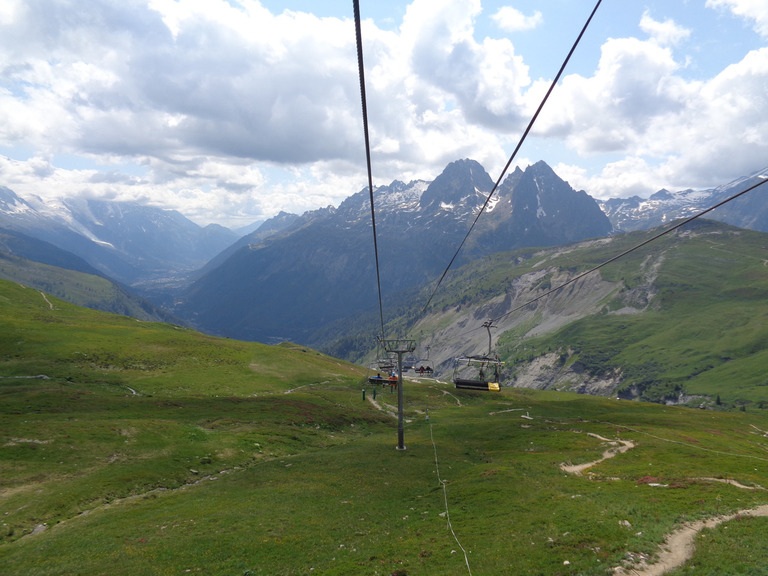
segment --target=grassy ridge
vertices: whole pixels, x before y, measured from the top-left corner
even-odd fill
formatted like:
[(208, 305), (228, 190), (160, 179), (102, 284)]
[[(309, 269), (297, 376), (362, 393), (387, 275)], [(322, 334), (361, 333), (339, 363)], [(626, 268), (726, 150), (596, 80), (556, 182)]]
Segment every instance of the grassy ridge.
[[(43, 374), (52, 379), (82, 382), (96, 382), (121, 386), (129, 384), (140, 393), (149, 394), (159, 392), (166, 396), (190, 392), (208, 394), (254, 394), (266, 385), (273, 392), (276, 382), (282, 382), (287, 389), (323, 379), (335, 380), (360, 376), (360, 369), (305, 348), (288, 345), (275, 347), (211, 337), (170, 324), (142, 322), (129, 317), (112, 315), (82, 308), (50, 297), (46, 298), (38, 291), (2, 281), (0, 295), (0, 316), (4, 324), (0, 338), (0, 359), (5, 376), (26, 376)], [(192, 388), (183, 382), (188, 378), (197, 382)], [(172, 373), (172, 384), (168, 383), (165, 376)]]
[[(711, 405), (720, 396), (719, 408), (768, 408), (768, 379), (764, 376), (765, 352), (768, 347), (768, 235), (702, 220), (659, 239), (592, 273), (617, 287), (613, 293), (599, 302), (598, 312), (584, 311), (580, 320), (573, 302), (590, 302), (588, 293), (581, 293), (578, 282), (535, 302), (516, 314), (502, 316), (507, 325), (498, 340), (497, 351), (509, 368), (506, 381), (511, 382), (528, 363), (550, 353), (560, 357), (564, 369), (576, 364), (577, 372), (596, 378), (621, 373), (623, 394), (651, 401), (677, 400), (681, 395), (708, 396)], [(435, 298), (431, 313), (417, 325), (438, 328), (465, 320), (467, 315), (497, 318), (506, 312), (500, 297), (517, 298), (516, 280), (534, 272), (540, 275), (527, 289), (530, 298), (541, 295), (565, 280), (564, 271), (572, 277), (603, 263), (657, 234), (659, 230), (638, 232), (564, 247), (522, 250), (481, 259), (450, 274)], [(566, 325), (533, 337), (527, 333), (559, 315), (568, 305), (573, 316)], [(557, 365), (549, 378), (560, 387), (580, 384), (580, 379), (560, 380)], [(391, 323), (405, 329), (408, 321), (405, 315)], [(487, 304), (492, 301), (500, 304), (491, 311)], [(526, 302), (522, 297), (514, 305)]]
[[(6, 537), (16, 537), (36, 522), (61, 520), (97, 504), (160, 487), (176, 487), (227, 466), (245, 465), (249, 462), (328, 442), (331, 431), (357, 421), (380, 420), (381, 416), (347, 410), (316, 394), (303, 401), (282, 392), (321, 382), (327, 388), (360, 381), (362, 369), (289, 344), (277, 347), (212, 338), (171, 325), (147, 323), (77, 307), (14, 284), (0, 282), (0, 378), (3, 456), (8, 459), (0, 480), (9, 507), (18, 502), (24, 512), (7, 528)], [(30, 493), (55, 486), (59, 495), (50, 502), (43, 498), (28, 502)], [(297, 436), (295, 425), (306, 430)]]
[[(768, 491), (741, 489), (705, 478), (735, 479), (748, 486), (768, 485), (768, 419), (759, 413), (713, 412), (546, 392), (505, 390), (495, 395), (459, 391), (437, 382), (406, 383), (406, 452), (396, 451), (395, 395), (380, 389), (374, 405), (370, 388), (362, 400), (361, 369), (293, 345), (274, 347), (210, 338), (172, 326), (149, 324), (71, 307), (49, 297), (53, 311), (38, 292), (0, 282), (0, 529), (0, 565), (7, 574), (326, 574), (460, 574), (466, 570), (463, 547), (473, 574), (602, 575), (625, 560), (653, 554), (666, 533), (682, 521), (744, 509), (768, 502)], [(712, 574), (758, 573), (765, 519), (748, 519), (735, 532), (742, 543), (741, 572), (734, 572), (727, 554), (696, 556)], [(608, 443), (588, 434), (634, 441), (634, 449), (591, 468), (584, 477), (565, 474), (559, 464), (589, 462), (600, 458)], [(721, 528), (713, 539), (725, 551), (730, 533)], [(447, 527), (449, 516), (461, 548)], [(46, 523), (46, 531), (29, 534)]]
[[(512, 363), (553, 351), (571, 355), (567, 362), (578, 362), (582, 370), (597, 376), (621, 371), (623, 378), (622, 388), (650, 401), (674, 400), (682, 393), (708, 396), (713, 400), (719, 395), (725, 405), (768, 408), (768, 381), (764, 372), (768, 339), (768, 269), (765, 265), (768, 249), (765, 235), (703, 222), (692, 234), (665, 238), (631, 256), (614, 268), (606, 267), (602, 272), (607, 279), (623, 281), (624, 290), (605, 306), (601, 314), (585, 317), (552, 334), (519, 343), (510, 338), (502, 338), (501, 346)], [(631, 304), (643, 312), (634, 314), (615, 313)], [(638, 293), (651, 292), (647, 301), (638, 303)]]
[(137, 297), (110, 280), (94, 273), (89, 273), (41, 263), (4, 253), (0, 244), (0, 278), (38, 289), (79, 306), (126, 315), (149, 321), (174, 321), (173, 317), (150, 303)]

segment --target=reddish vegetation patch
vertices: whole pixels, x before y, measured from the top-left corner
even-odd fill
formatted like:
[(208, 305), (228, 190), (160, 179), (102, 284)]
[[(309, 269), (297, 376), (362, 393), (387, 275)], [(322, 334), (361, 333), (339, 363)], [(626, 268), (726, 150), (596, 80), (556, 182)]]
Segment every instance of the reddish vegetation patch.
[(498, 472), (498, 470), (488, 470), (481, 473), (481, 476), (489, 476), (496, 475)]
[(640, 485), (648, 484), (653, 483), (658, 483), (659, 479), (658, 478), (646, 475), (637, 480), (637, 484)]

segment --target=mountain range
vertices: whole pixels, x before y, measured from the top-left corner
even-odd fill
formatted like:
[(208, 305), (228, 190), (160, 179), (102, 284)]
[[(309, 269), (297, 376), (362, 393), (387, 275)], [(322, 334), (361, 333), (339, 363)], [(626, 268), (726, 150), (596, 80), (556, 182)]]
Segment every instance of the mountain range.
[(25, 286), (36, 289), (80, 306), (128, 316), (144, 321), (180, 323), (177, 319), (168, 312), (140, 297), (124, 286), (106, 277), (83, 259), (50, 243), (8, 229), (0, 229), (0, 279), (10, 280)]
[(45, 202), (39, 197), (23, 199), (7, 187), (0, 187), (0, 228), (44, 241), (81, 258), (102, 274), (127, 285), (180, 276), (199, 268), (237, 239), (237, 234), (217, 224), (201, 228), (177, 212), (130, 202), (117, 202), (93, 199), (69, 199)]
[[(331, 206), (297, 215), (281, 213), (245, 236), (216, 225), (200, 227), (175, 211), (131, 203), (89, 199), (67, 199), (54, 202), (19, 197), (12, 190), (0, 187), (0, 231), (16, 239), (12, 249), (7, 241), (0, 251), (47, 264), (82, 270), (115, 280), (179, 318), (208, 333), (264, 342), (290, 340), (322, 347), (329, 339), (328, 328), (357, 322), (363, 315), (376, 315), (377, 291), (369, 194), (366, 188), (344, 200), (337, 208)], [(504, 179), (455, 260), (454, 268), (493, 253), (534, 246), (555, 246), (654, 226), (701, 211), (759, 179), (768, 169), (711, 190), (660, 191), (645, 200), (638, 197), (597, 202), (584, 191), (575, 190), (542, 161), (522, 170), (518, 168)], [(480, 163), (467, 159), (450, 163), (433, 181), (394, 182), (374, 189), (381, 289), (385, 302), (393, 303), (407, 292), (436, 281), (460, 246), (494, 184)], [(768, 231), (768, 213), (759, 191), (735, 201), (708, 215), (738, 226)]]
[[(369, 195), (366, 188), (343, 201), (337, 209), (330, 208), (307, 213), (273, 235), (244, 244), (217, 267), (200, 277), (183, 293), (175, 312), (206, 332), (257, 341), (284, 340), (316, 342), (315, 333), (334, 320), (353, 317), (376, 306), (377, 290)], [(450, 260), (494, 185), (492, 180), (480, 164), (469, 159), (451, 163), (434, 181), (393, 182), (374, 191), (382, 294), (387, 298), (411, 287), (433, 281)], [(549, 246), (609, 234), (611, 224), (592, 197), (569, 187), (542, 161), (524, 171), (517, 170), (505, 179), (456, 262), (458, 266), (484, 254), (534, 245)]]
[[(724, 201), (734, 194), (751, 186), (768, 177), (768, 168), (712, 189), (698, 190), (688, 189), (672, 193), (664, 188), (644, 200), (637, 196), (621, 199), (611, 199), (600, 203), (601, 208), (609, 218), (616, 232), (623, 232), (646, 229), (664, 224), (677, 219), (687, 218)], [(765, 191), (759, 191), (736, 199), (708, 213), (707, 218), (714, 219), (738, 227), (768, 232), (768, 204), (765, 200)]]

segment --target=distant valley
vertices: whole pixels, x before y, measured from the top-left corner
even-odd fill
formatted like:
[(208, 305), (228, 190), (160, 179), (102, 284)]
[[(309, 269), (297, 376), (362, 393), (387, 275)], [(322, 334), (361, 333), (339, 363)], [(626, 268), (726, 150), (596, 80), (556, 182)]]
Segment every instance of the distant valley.
[[(340, 357), (367, 363), (378, 328), (376, 275), (367, 188), (351, 196), (339, 205), (297, 215), (282, 213), (243, 237), (220, 226), (199, 227), (176, 212), (133, 204), (91, 200), (63, 201), (55, 206), (20, 197), (7, 188), (0, 188), (0, 265), (0, 276), (39, 288), (84, 306), (150, 319), (189, 325), (210, 334), (269, 343), (288, 341), (309, 345)], [(450, 163), (434, 181), (393, 182), (374, 191), (386, 330), (417, 335), (446, 373), (453, 355), (482, 347), (485, 331), (467, 338), (460, 329), (497, 313), (595, 262), (595, 253), (610, 257), (610, 244), (591, 240), (613, 238), (615, 244), (626, 232), (646, 230), (701, 211), (760, 179), (761, 172), (709, 191), (661, 191), (646, 200), (637, 198), (596, 201), (585, 192), (574, 190), (542, 161), (512, 173), (504, 181), (460, 253), (444, 288), (426, 315), (420, 315), (429, 291), (458, 248), (494, 183), (481, 165), (469, 159)], [(556, 319), (529, 314), (525, 331), (520, 322), (505, 322), (494, 334), (494, 345), (510, 358), (533, 360), (553, 351), (538, 350), (525, 356), (512, 340), (548, 333), (553, 339), (580, 320), (613, 308), (612, 301), (638, 291), (627, 276), (611, 282), (599, 275), (569, 292), (573, 299), (567, 306), (557, 294), (543, 307), (563, 306), (565, 312)], [(576, 366), (567, 377), (528, 363), (525, 374), (519, 363), (508, 375), (509, 383), (550, 387), (560, 382), (580, 391), (596, 392), (589, 382), (610, 369), (602, 364), (593, 374), (582, 355), (562, 350), (565, 364)], [(733, 225), (767, 232), (768, 214), (758, 193), (741, 198), (707, 216)], [(34, 268), (41, 265), (72, 271), (113, 285), (107, 292), (68, 288), (90, 282), (60, 278)], [(612, 393), (627, 383), (626, 367), (615, 366), (613, 384), (604, 386), (603, 393)], [(632, 397), (647, 395), (659, 382), (626, 392)], [(661, 290), (648, 280), (647, 298), (652, 301)], [(525, 267), (540, 259), (540, 272)], [(484, 273), (505, 281), (489, 280)]]

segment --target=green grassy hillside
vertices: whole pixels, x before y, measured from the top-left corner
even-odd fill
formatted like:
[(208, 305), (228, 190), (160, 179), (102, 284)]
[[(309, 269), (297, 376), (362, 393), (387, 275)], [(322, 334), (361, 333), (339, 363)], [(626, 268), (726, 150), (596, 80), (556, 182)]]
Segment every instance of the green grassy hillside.
[[(273, 347), (208, 337), (183, 329), (85, 310), (14, 284), (0, 282), (0, 560), (3, 575), (286, 574), (387, 575), (500, 574), (602, 575), (654, 556), (665, 535), (684, 522), (749, 509), (768, 502), (768, 418), (761, 413), (704, 411), (554, 392), (506, 389), (497, 394), (462, 392), (436, 381), (406, 382), (405, 451), (397, 451), (396, 395), (379, 388), (375, 400), (360, 368), (294, 345)], [(688, 564), (707, 574), (760, 574), (764, 567), (766, 518), (743, 517), (700, 534), (707, 543)], [(632, 442), (632, 447), (577, 474), (560, 466), (593, 462), (620, 442)]]
[[(512, 365), (525, 365), (525, 360), (552, 353), (560, 355), (566, 369), (571, 366), (596, 377), (612, 374), (622, 375), (617, 394), (658, 402), (675, 401), (681, 396), (694, 396), (693, 404), (705, 403), (711, 406), (768, 409), (768, 378), (764, 370), (768, 354), (768, 238), (765, 234), (732, 228), (712, 223), (701, 223), (682, 235), (663, 238), (621, 261), (600, 270), (603, 278), (620, 284), (621, 290), (604, 302), (599, 313), (586, 316), (556, 331), (522, 341), (511, 333), (500, 343)], [(607, 257), (611, 252), (600, 250), (600, 257)], [(636, 241), (642, 236), (631, 235), (627, 240)], [(566, 377), (557, 386), (568, 386)]]
[(130, 316), (143, 320), (169, 322), (175, 320), (171, 314), (165, 312), (148, 302), (130, 293), (124, 288), (112, 281), (95, 273), (90, 273), (47, 264), (16, 256), (3, 250), (2, 235), (0, 231), (0, 279), (15, 282), (38, 289), (79, 306)]
[(566, 246), (501, 253), (480, 260), (449, 273), (426, 313), (421, 312), (428, 293), (410, 296), (410, 308), (389, 308), (397, 312), (386, 329), (392, 333), (409, 333), (432, 352), (432, 361), (449, 378), (453, 357), (487, 352), (487, 334), (481, 324), (494, 318), (494, 349), (506, 363), (505, 385), (577, 391), (659, 402), (685, 402), (722, 409), (768, 409), (768, 378), (764, 370), (768, 353), (768, 235), (708, 221), (696, 221), (609, 264), (561, 290), (545, 296), (548, 291), (647, 240), (660, 230), (638, 232)]

